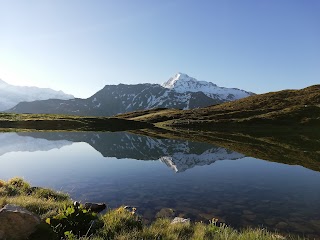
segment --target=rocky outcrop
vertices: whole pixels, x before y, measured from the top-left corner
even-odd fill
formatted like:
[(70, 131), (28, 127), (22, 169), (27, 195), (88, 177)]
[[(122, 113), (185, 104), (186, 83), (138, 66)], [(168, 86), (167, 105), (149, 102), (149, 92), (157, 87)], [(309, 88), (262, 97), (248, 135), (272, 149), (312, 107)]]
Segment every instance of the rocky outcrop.
[(38, 224), (40, 224), (40, 218), (36, 215), (30, 212), (24, 208), (14, 205), (5, 205), (0, 211), (0, 240), (8, 239), (12, 240), (19, 239), (26, 239), (35, 231)]

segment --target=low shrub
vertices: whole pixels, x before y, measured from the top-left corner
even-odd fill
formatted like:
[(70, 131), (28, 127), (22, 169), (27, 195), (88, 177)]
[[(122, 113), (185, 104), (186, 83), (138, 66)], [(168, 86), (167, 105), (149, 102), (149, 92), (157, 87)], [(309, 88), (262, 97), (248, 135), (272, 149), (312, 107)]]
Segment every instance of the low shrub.
[(47, 218), (46, 221), (52, 228), (59, 238), (67, 238), (80, 237), (87, 236), (93, 233), (102, 226), (102, 225), (98, 219), (97, 214), (94, 213), (88, 210), (83, 209), (82, 207), (69, 206), (59, 211), (59, 213), (51, 218)]

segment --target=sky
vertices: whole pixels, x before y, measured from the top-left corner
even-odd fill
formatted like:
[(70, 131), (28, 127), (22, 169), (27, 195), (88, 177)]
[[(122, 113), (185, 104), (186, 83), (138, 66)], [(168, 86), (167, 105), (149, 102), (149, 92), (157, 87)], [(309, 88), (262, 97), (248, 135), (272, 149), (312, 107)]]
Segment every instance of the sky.
[(90, 96), (108, 84), (163, 83), (179, 71), (201, 80), (210, 81), (220, 86), (238, 88), (258, 93), (288, 89), (297, 89), (320, 83), (320, 0), (314, 0), (188, 0), (48, 0), (0, 0), (0, 78), (10, 84), (29, 86), (48, 87), (85, 98)]

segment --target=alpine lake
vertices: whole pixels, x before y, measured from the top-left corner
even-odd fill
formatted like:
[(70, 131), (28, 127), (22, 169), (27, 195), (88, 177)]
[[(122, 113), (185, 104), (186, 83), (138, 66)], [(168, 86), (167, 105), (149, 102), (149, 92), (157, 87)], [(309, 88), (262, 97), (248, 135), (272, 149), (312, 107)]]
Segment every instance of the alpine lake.
[[(47, 187), (69, 193), (73, 199), (83, 202), (105, 202), (110, 209), (124, 205), (134, 206), (146, 222), (150, 222), (157, 217), (165, 217), (178, 216), (197, 221), (207, 222), (215, 218), (219, 221), (235, 228), (254, 227), (262, 227), (284, 233), (290, 233), (313, 238), (320, 238), (320, 174), (318, 170), (320, 166), (319, 151), (297, 150), (295, 156), (303, 158), (306, 154), (313, 161), (310, 168), (296, 164), (295, 159), (290, 164), (290, 151), (279, 151), (277, 159), (286, 159), (286, 164), (272, 160), (275, 156), (265, 156), (264, 160), (257, 158), (255, 154), (248, 155), (246, 151), (239, 152), (209, 143), (194, 142), (189, 140), (158, 138), (124, 132), (31, 132), (19, 133), (0, 133), (0, 178), (5, 180), (17, 176), (22, 177), (33, 186)], [(250, 152), (260, 151), (253, 143)], [(315, 141), (316, 147), (320, 141)]]

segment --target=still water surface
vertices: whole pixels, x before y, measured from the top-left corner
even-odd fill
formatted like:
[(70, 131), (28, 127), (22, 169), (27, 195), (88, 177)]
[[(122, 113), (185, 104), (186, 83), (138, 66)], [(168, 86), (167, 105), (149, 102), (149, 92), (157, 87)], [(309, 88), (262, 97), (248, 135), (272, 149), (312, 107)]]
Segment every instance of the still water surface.
[(198, 221), (206, 221), (215, 218), (236, 228), (250, 226), (262, 226), (284, 232), (288, 231), (311, 236), (320, 236), (320, 173), (298, 166), (281, 164), (257, 159), (223, 148), (208, 144), (166, 139), (159, 139), (123, 133), (0, 133), (0, 179), (8, 179), (15, 176), (22, 176), (34, 186), (48, 187), (67, 192), (75, 199), (82, 201), (106, 202), (110, 208), (128, 204), (137, 207), (139, 212), (148, 221), (152, 220), (161, 209), (174, 208), (176, 216), (186, 217)]

